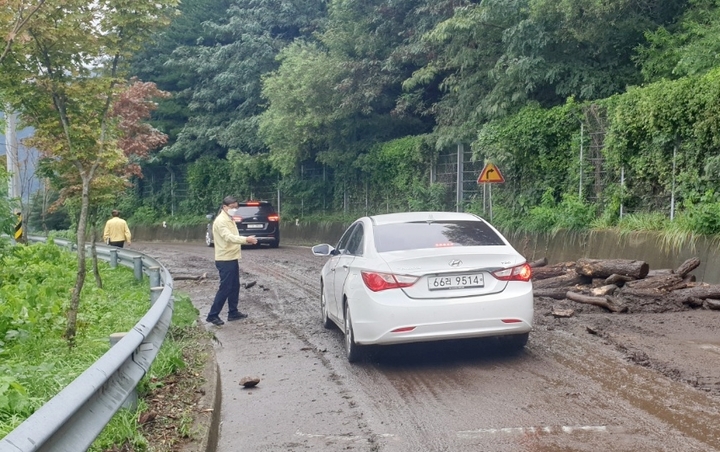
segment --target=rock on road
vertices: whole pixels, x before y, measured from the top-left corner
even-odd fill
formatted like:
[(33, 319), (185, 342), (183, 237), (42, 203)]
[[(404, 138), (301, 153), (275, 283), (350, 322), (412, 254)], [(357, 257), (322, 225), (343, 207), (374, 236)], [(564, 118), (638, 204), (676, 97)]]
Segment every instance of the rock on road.
[[(218, 451), (441, 451), (536, 452), (551, 451), (706, 452), (720, 449), (720, 311), (693, 311), (659, 314), (607, 314), (600, 308), (583, 306), (573, 318), (557, 319), (549, 315), (554, 300), (536, 299), (535, 329), (524, 352), (513, 355), (499, 349), (494, 341), (458, 341), (389, 347), (374, 350), (365, 361), (351, 366), (344, 357), (342, 332), (322, 328), (319, 311), (319, 272), (325, 259), (313, 256), (308, 247), (284, 246), (278, 249), (243, 249), (240, 281), (257, 283), (241, 293), (240, 308), (250, 317), (218, 327), (207, 325), (217, 338), (216, 351), (222, 379), (222, 420)], [(218, 285), (212, 250), (203, 244), (135, 243), (131, 247), (158, 259), (174, 274), (209, 275), (206, 281), (175, 281), (176, 291), (188, 294), (204, 319)], [(255, 388), (245, 388), (239, 382), (250, 375), (261, 380)]]

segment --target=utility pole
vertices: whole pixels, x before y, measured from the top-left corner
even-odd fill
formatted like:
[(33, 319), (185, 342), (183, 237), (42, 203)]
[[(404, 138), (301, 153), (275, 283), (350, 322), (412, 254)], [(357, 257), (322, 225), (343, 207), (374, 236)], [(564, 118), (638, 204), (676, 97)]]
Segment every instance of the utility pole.
[(11, 199), (20, 197), (20, 173), (18, 155), (18, 144), (16, 132), (17, 124), (17, 117), (15, 113), (11, 113), (5, 112), (6, 124), (6, 132), (5, 136), (6, 144), (6, 150), (7, 170), (10, 175), (8, 196)]

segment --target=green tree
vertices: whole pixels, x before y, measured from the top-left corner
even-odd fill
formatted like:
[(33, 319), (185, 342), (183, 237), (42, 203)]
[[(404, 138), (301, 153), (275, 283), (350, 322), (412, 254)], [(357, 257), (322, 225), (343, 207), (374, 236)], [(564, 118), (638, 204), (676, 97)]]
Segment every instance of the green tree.
[(677, 22), (647, 33), (647, 43), (638, 48), (637, 62), (642, 66), (642, 73), (646, 81), (657, 81), (663, 78), (675, 79), (689, 75), (699, 75), (717, 67), (720, 62), (718, 58), (720, 51), (720, 3), (716, 0), (689, 0), (689, 7)]
[[(14, 81), (7, 90), (7, 97), (14, 108), (19, 111), (25, 124), (34, 127), (35, 135), (27, 143), (39, 149), (47, 159), (46, 164), (65, 180), (79, 180), (80, 186), (71, 194), (79, 200), (80, 210), (77, 226), (77, 244), (84, 246), (90, 206), (92, 181), (100, 174), (110, 174), (123, 165), (127, 159), (117, 141), (123, 134), (119, 118), (112, 116), (112, 107), (125, 86), (121, 83), (124, 65), (131, 54), (150, 33), (165, 22), (176, 0), (129, 4), (124, 0), (107, 0), (99, 2), (62, 2), (63, 7), (47, 8), (37, 12), (34, 24), (26, 30), (32, 39), (16, 44), (4, 64), (11, 64)], [(84, 252), (78, 252), (78, 273), (68, 313), (66, 336), (71, 345), (74, 339), (80, 295), (86, 275)]]
[(205, 33), (214, 37), (191, 46), (181, 46), (174, 51), (167, 65), (189, 75), (194, 82), (189, 105), (191, 116), (173, 144), (163, 151), (162, 155), (192, 161), (203, 155), (224, 157), (230, 149), (254, 154), (267, 150), (257, 135), (258, 117), (264, 109), (261, 94), (261, 76), (277, 68), (276, 56), (281, 49), (298, 37), (311, 37), (325, 14), (325, 3), (314, 0), (262, 0), (250, 2), (238, 0), (232, 2), (221, 18), (205, 22)]

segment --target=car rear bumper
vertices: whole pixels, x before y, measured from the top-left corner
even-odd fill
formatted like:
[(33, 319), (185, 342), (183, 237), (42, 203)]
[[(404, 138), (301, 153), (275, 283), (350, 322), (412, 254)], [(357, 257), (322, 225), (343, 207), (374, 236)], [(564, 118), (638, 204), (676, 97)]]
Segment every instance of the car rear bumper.
[[(353, 328), (356, 341), (361, 344), (392, 344), (522, 334), (531, 331), (534, 310), (532, 288), (531, 284), (524, 284), (528, 290), (515, 290), (507, 294), (451, 299), (413, 300), (406, 297), (399, 291), (394, 291), (395, 298), (392, 302), (372, 301), (365, 303), (350, 304), (353, 321)], [(393, 331), (402, 328), (413, 328), (405, 331)]]

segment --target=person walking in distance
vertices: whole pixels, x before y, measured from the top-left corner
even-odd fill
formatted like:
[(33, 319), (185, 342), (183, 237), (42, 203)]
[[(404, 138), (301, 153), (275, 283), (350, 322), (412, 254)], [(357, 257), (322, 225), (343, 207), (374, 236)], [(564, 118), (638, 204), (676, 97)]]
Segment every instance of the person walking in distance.
[(206, 321), (218, 326), (225, 324), (219, 316), (226, 302), (228, 306), (228, 322), (245, 318), (247, 314), (240, 312), (238, 306), (240, 284), (239, 269), (239, 261), (241, 257), (241, 245), (249, 244), (253, 245), (257, 244), (257, 239), (253, 236), (244, 237), (239, 234), (237, 226), (232, 217), (237, 213), (238, 203), (234, 197), (228, 196), (223, 199), (222, 208), (215, 219), (212, 227), (214, 242), (215, 265), (219, 272), (220, 280), (220, 285), (215, 297)]
[(126, 221), (119, 216), (120, 214), (118, 210), (112, 210), (112, 218), (107, 221), (104, 228), (103, 239), (104, 242), (112, 246), (123, 248), (125, 244), (130, 245), (131, 243), (131, 234)]

